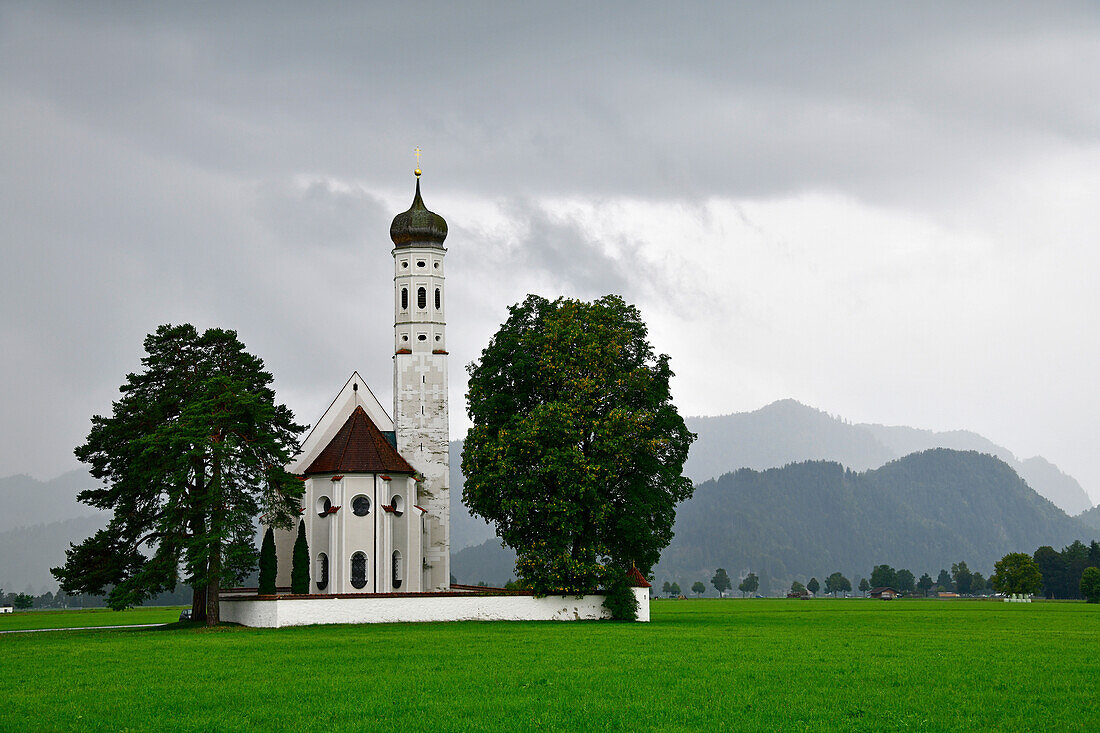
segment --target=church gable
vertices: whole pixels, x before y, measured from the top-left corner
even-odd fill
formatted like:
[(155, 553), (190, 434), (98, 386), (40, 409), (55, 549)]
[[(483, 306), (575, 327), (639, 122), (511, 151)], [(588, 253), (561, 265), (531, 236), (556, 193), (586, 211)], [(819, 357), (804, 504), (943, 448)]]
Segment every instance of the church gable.
[(414, 473), (414, 469), (405, 461), (368, 416), (361, 406), (357, 406), (337, 433), (305, 470), (304, 475), (323, 473)]
[(323, 449), (330, 443), (352, 413), (357, 408), (363, 409), (370, 421), (382, 432), (392, 432), (394, 428), (393, 421), (381, 406), (377, 399), (357, 372), (353, 373), (329, 407), (315, 425), (303, 443), (301, 450), (292, 463), (285, 468), (290, 474), (303, 475)]

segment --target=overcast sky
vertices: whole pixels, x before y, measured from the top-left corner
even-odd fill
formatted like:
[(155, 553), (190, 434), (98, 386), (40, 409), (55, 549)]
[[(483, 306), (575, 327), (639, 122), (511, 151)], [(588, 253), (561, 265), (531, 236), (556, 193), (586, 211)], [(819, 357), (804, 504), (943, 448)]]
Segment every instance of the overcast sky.
[(354, 368), (360, 370), (384, 404), (392, 404), (392, 267), (388, 222), (411, 201), (414, 146), (423, 148), (424, 200), (447, 219), (453, 437), (465, 430), (463, 366), (477, 356), (512, 304), (529, 292), (587, 298), (617, 292), (642, 308), (655, 348), (672, 356), (676, 401), (685, 416), (745, 411), (788, 396), (855, 421), (978, 431), (1024, 458), (1040, 453), (1074, 476), (1100, 501), (1100, 289), (1100, 7), (1094, 3), (838, 4), (467, 4), (164, 3), (0, 3), (0, 340), (0, 476), (24, 471), (45, 479), (77, 466), (71, 450), (88, 434), (90, 415), (108, 411), (126, 372), (137, 368), (143, 336), (165, 322), (231, 327), (273, 370), (279, 397), (305, 422), (314, 422)]

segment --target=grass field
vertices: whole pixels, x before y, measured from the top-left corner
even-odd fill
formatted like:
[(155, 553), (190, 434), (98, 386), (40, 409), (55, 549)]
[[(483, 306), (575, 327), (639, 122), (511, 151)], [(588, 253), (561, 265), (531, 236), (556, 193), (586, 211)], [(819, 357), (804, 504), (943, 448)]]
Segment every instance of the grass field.
[(229, 730), (322, 728), (415, 731), (429, 730), (860, 729), (938, 729), (1093, 730), (1100, 728), (1100, 606), (1081, 604), (832, 600), (655, 601), (652, 624), (578, 623), (473, 623), (318, 627), (269, 630), (175, 626), (155, 629), (0, 635), (0, 730)]
[(177, 621), (181, 607), (152, 607), (117, 611), (106, 609), (64, 610), (38, 610), (0, 615), (0, 631), (36, 629), (54, 629), (72, 627), (80, 627), (168, 623)]

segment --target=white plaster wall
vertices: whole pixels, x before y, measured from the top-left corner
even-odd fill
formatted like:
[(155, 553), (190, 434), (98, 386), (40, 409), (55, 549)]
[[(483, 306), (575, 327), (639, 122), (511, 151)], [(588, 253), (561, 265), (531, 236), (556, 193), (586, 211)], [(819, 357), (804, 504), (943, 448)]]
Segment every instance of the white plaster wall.
[[(485, 596), (472, 594), (439, 596), (399, 596), (375, 598), (290, 598), (271, 601), (225, 598), (221, 603), (222, 621), (267, 628), (323, 624), (341, 624), (470, 621), (555, 621), (590, 620), (610, 617), (602, 605), (604, 596), (590, 595), (579, 598), (571, 596), (553, 596), (542, 598), (527, 596)], [(649, 589), (639, 588), (634, 590), (639, 600), (638, 622), (649, 622)]]
[[(410, 354), (394, 354), (394, 420), (398, 452), (425, 478), (416, 489), (417, 501), (426, 511), (421, 566), (406, 565), (405, 578), (423, 578), (423, 590), (443, 590), (449, 587), (449, 430), (447, 353), (432, 353), (446, 350), (445, 323), (444, 248), (415, 245), (393, 249), (395, 268), (395, 350), (411, 349)], [(425, 308), (418, 308), (417, 290), (424, 286), (427, 292)], [(407, 287), (409, 294), (408, 308), (401, 309), (400, 290)], [(441, 294), (440, 309), (435, 307), (434, 293), (437, 288)]]

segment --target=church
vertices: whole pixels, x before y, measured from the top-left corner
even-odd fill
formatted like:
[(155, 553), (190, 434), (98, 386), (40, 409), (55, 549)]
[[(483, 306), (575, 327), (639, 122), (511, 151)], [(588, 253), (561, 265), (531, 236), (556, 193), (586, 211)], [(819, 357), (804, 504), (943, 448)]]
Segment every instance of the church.
[[(410, 208), (394, 217), (390, 230), (394, 268), (394, 408), (391, 417), (359, 374), (353, 373), (304, 441), (301, 451), (287, 470), (304, 479), (303, 518), (310, 555), (310, 594), (414, 593), (449, 589), (449, 455), (445, 272), (447, 224), (443, 218), (425, 207), (420, 190), (420, 169), (416, 170), (416, 191)], [(279, 587), (289, 586), (296, 530), (276, 532)]]
[[(353, 372), (302, 444), (301, 451), (286, 469), (303, 480), (302, 521), (310, 555), (310, 582), (308, 594), (288, 594), (297, 529), (275, 531), (279, 594), (260, 596), (255, 589), (237, 589), (221, 595), (221, 620), (262, 628), (317, 624), (422, 622), (470, 620), (579, 620), (608, 618), (602, 595), (536, 597), (533, 593), (450, 584), (448, 384), (444, 275), (446, 221), (423, 205), (418, 168), (412, 207), (394, 217), (390, 230), (394, 271), (393, 411), (391, 417), (358, 372)], [(649, 584), (637, 572), (633, 590), (639, 603), (638, 621), (649, 621)]]

